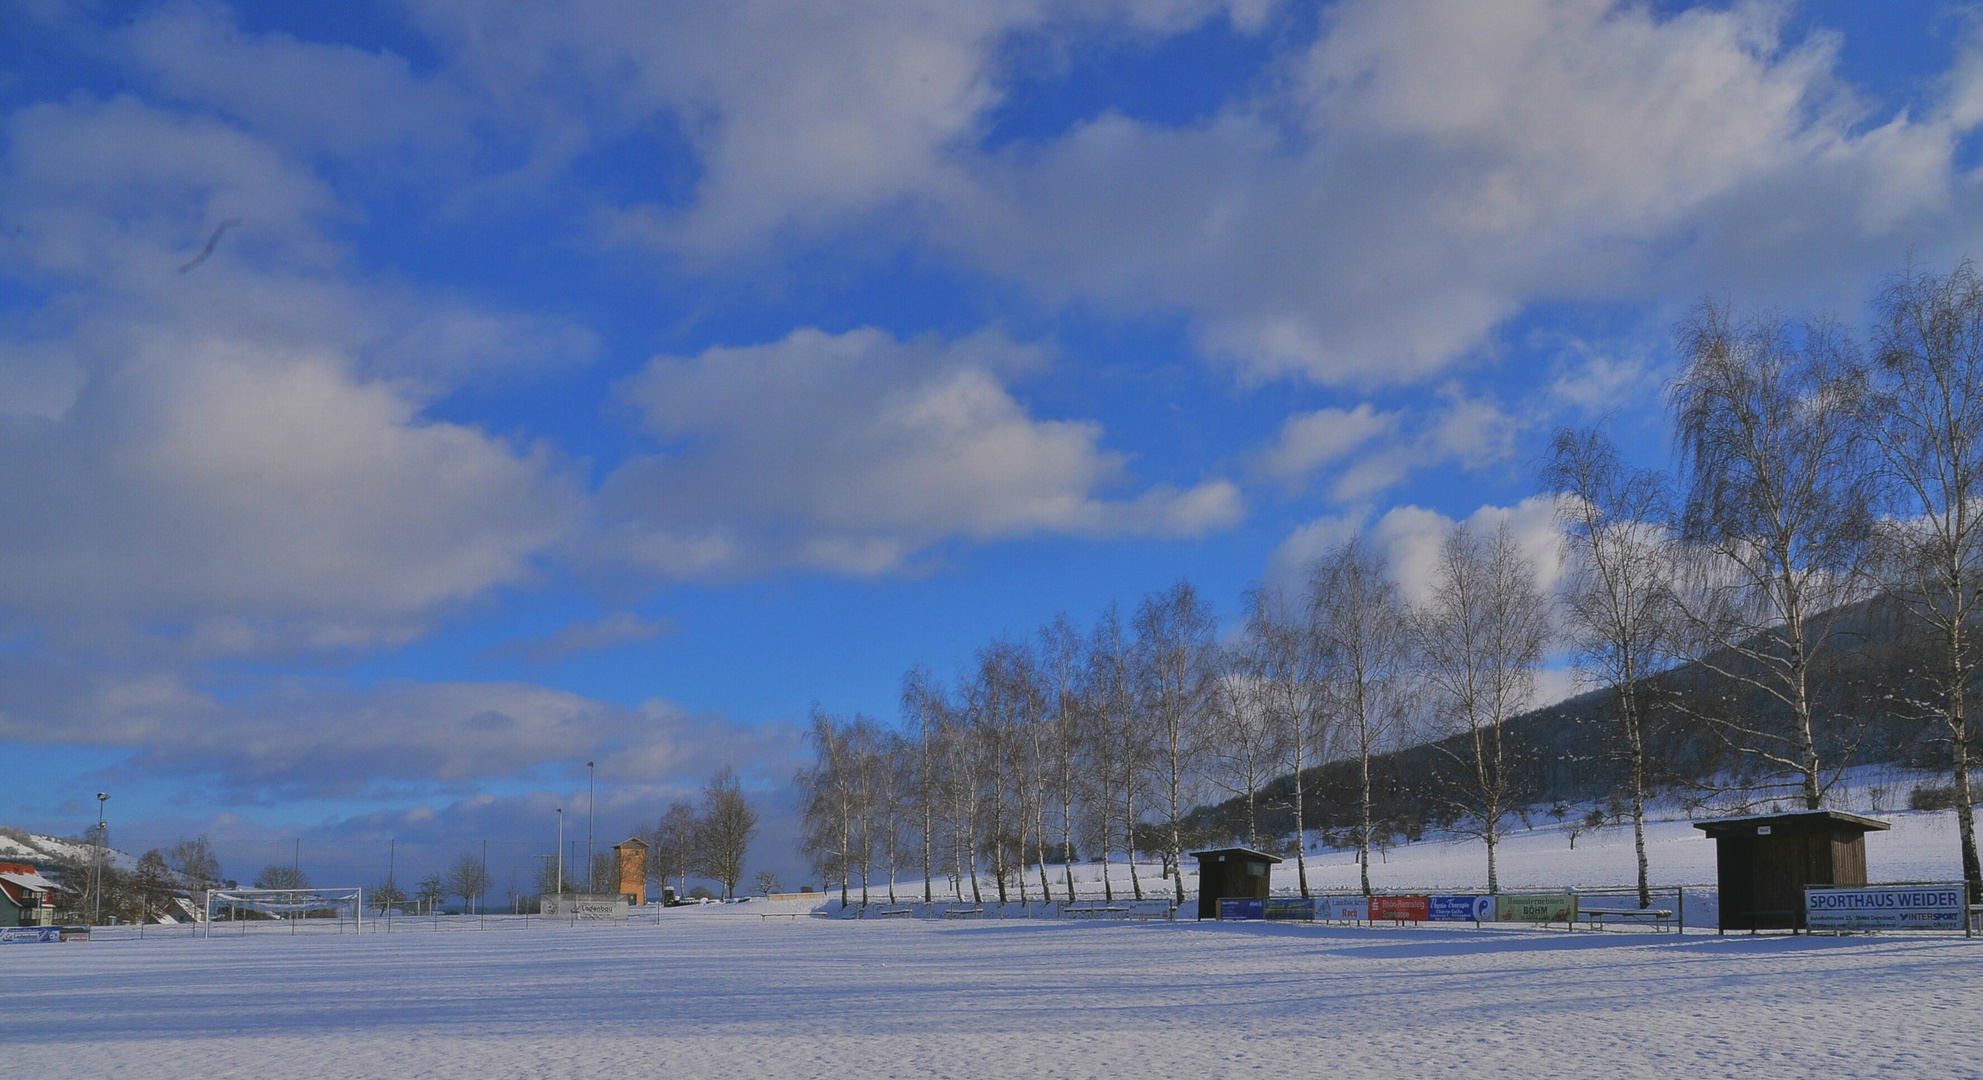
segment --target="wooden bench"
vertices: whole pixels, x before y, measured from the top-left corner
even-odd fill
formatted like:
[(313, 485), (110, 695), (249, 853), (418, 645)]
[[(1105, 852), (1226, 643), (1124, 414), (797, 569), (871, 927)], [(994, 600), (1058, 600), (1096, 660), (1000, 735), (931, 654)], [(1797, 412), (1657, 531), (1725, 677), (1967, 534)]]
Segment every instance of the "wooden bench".
[(944, 918), (981, 917), (985, 910), (981, 907), (963, 908), (945, 908), (942, 913)]
[(759, 912), (760, 917), (764, 919), (777, 918), (795, 918), (812, 914), (810, 911), (789, 911), (785, 912)]
[(1174, 920), (1176, 907), (1174, 905), (1158, 909), (1128, 909), (1125, 918)]
[(875, 913), (877, 917), (905, 916), (913, 916), (914, 912), (913, 908), (909, 907), (897, 907), (895, 908), (884, 908)]
[(1593, 928), (1601, 928), (1606, 922), (1616, 922), (1622, 924), (1653, 925), (1656, 930), (1664, 931), (1670, 928), (1673, 922), (1673, 911), (1665, 909), (1596, 909), (1579, 911), (1579, 917)]

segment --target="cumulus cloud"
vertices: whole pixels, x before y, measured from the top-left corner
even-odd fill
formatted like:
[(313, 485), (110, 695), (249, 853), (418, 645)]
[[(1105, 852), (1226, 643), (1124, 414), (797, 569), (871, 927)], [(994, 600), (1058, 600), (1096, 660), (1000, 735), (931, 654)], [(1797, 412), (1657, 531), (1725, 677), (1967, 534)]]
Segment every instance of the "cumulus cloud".
[[(473, 132), (479, 152), (542, 182), (595, 147), (627, 137), (661, 143), (694, 159), (687, 184), (660, 180), (589, 215), (615, 235), (709, 262), (815, 245), (875, 224), (1017, 281), (1051, 302), (1187, 315), (1201, 345), (1254, 379), (1286, 375), (1365, 386), (1430, 378), (1484, 342), (1504, 319), (1539, 301), (1669, 299), (1732, 283), (1767, 297), (1853, 289), (1910, 248), (1929, 258), (1973, 240), (1974, 189), (1953, 167), (1956, 146), (1979, 121), (1983, 64), (1966, 45), (1926, 110), (1876, 116), (1839, 79), (1835, 37), (1785, 41), (1786, 7), (1759, 1), (1670, 12), (1619, 0), (1526, 0), (1461, 6), (1434, 0), (1347, 0), (1326, 9), (1310, 35), (1269, 20), (1272, 2), (1058, 0), (822, 5), (776, 0), (727, 5), (518, 3), (514, 0), (423, 0), (411, 9), (441, 61), (429, 74), (392, 55), (241, 32), (224, 7), (176, 3), (146, 15), (118, 39), (166, 92), (328, 153), (456, 145)], [(1206, 120), (1180, 126), (1099, 110), (1062, 130), (988, 151), (984, 140), (1010, 91), (1015, 40), (1161, 39), (1221, 17), (1243, 34), (1282, 25), (1271, 66)], [(310, 80), (338, 91), (303, 95), (293, 87)]]
[[(973, 197), (952, 202), (959, 245), (1060, 299), (1097, 298), (1134, 309), (1163, 303), (1198, 316), (1202, 342), (1258, 377), (1292, 372), (1334, 382), (1382, 382), (1434, 373), (1514, 312), (1539, 299), (1638, 296), (1682, 264), (1711, 283), (1731, 272), (1805, 276), (1810, 254), (1829, 267), (1905, 247), (1916, 225), (1948, 209), (1956, 182), (1949, 155), (1965, 127), (1952, 117), (1896, 118), (1872, 127), (1835, 79), (1835, 42), (1822, 37), (1786, 48), (1780, 5), (1747, 4), (1667, 15), (1605, 0), (1539, 0), (1487, 5), (1350, 1), (1333, 7), (1311, 47), (1289, 60), (1278, 88), (1195, 127), (1176, 129), (1108, 114), (980, 173)], [(1768, 250), (1779, 264), (1715, 247), (1724, 229)], [(1833, 206), (1822, 236), (1804, 223), (1815, 203)]]
[[(554, 451), (425, 415), (430, 395), (489, 367), (513, 367), (520, 349), (582, 355), (589, 339), (557, 325), (346, 279), (323, 222), (344, 212), (332, 192), (280, 152), (223, 124), (161, 112), (128, 98), (98, 101), (29, 106), (8, 119), (0, 198), (28, 224), (0, 258), (0, 272), (34, 300), (5, 314), (17, 331), (0, 358), (18, 363), (0, 417), (0, 605), (56, 626), (91, 619), (166, 629), (218, 652), (281, 644), (332, 648), (407, 637), (446, 607), (532, 575), (534, 558), (562, 539), (578, 518), (579, 490)], [(192, 273), (174, 272), (226, 216), (243, 220)]]
[(459, 77), (512, 107), (521, 98), (558, 102), (560, 121), (574, 114), (613, 133), (664, 118), (694, 150), (700, 168), (694, 196), (686, 205), (657, 199), (619, 208), (619, 231), (682, 251), (720, 257), (794, 235), (812, 239), (892, 207), (925, 200), (963, 185), (970, 149), (986, 130), (989, 111), (1002, 100), (1003, 49), (1015, 34), (1067, 34), (1098, 25), (1134, 33), (1173, 34), (1225, 13), (1246, 28), (1259, 28), (1274, 0), (1156, 0), (985, 0), (981, 2), (865, 0), (829, 6), (792, 0), (754, 0), (731, 4), (521, 2), (517, 0), (422, 0), (412, 5), (417, 20), (459, 60)]
[(629, 462), (608, 480), (600, 496), (616, 554), (667, 576), (696, 576), (791, 564), (866, 575), (897, 570), (930, 545), (951, 537), (988, 540), (1052, 533), (1088, 536), (1197, 535), (1234, 523), (1241, 511), (1237, 488), (1216, 478), (1182, 490), (1159, 484), (1126, 499), (1107, 496), (1128, 482), (1128, 459), (1102, 447), (1099, 424), (1035, 418), (1009, 389), (1010, 376), (1040, 362), (1035, 352), (992, 333), (952, 342), (929, 338), (904, 341), (872, 328), (836, 335), (805, 328), (764, 346), (712, 349), (694, 358), (658, 357), (621, 389), (664, 450)]
[[(1264, 580), (1283, 588), (1299, 588), (1305, 581), (1306, 566), (1360, 530), (1389, 563), (1391, 576), (1408, 602), (1418, 603), (1430, 598), (1436, 577), (1440, 545), (1458, 522), (1445, 514), (1419, 506), (1407, 505), (1391, 508), (1373, 521), (1357, 516), (1324, 517), (1297, 528), (1270, 555)], [(1522, 551), (1535, 566), (1538, 587), (1553, 593), (1563, 573), (1561, 534), (1556, 521), (1556, 495), (1531, 496), (1510, 507), (1483, 505), (1461, 520), (1472, 530), (1487, 534), (1507, 524)]]
[(1406, 478), (1413, 470), (1451, 463), (1468, 470), (1500, 464), (1513, 454), (1515, 437), (1523, 424), (1490, 398), (1468, 397), (1456, 384), (1443, 387), (1432, 407), (1379, 412), (1367, 403), (1353, 409), (1327, 408), (1295, 414), (1286, 420), (1276, 438), (1254, 455), (1256, 473), (1281, 483), (1290, 493), (1301, 491), (1320, 474), (1331, 474), (1328, 494), (1335, 502), (1350, 505), (1366, 503)]

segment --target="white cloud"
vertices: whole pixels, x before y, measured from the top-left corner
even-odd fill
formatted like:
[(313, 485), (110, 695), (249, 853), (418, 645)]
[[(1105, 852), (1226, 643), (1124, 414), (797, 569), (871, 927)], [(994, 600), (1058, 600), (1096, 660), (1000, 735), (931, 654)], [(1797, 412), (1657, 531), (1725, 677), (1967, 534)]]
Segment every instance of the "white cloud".
[[(1375, 549), (1384, 554), (1403, 598), (1416, 604), (1429, 599), (1436, 578), (1440, 545), (1456, 524), (1455, 519), (1431, 509), (1410, 505), (1391, 508), (1366, 526), (1358, 517), (1324, 517), (1294, 530), (1269, 557), (1267, 579), (1290, 585), (1304, 580), (1305, 566), (1362, 528)], [(1529, 497), (1510, 507), (1483, 505), (1463, 519), (1470, 529), (1488, 534), (1507, 523), (1523, 553), (1534, 563), (1538, 587), (1553, 593), (1563, 572), (1560, 533), (1556, 520), (1556, 497), (1549, 494)]]
[[(0, 198), (28, 224), (0, 258), (0, 273), (50, 297), (12, 315), (21, 333), (4, 351), (28, 373), (0, 386), (0, 522), (0, 605), (54, 625), (88, 623), (85, 640), (107, 633), (101, 622), (163, 629), (201, 650), (237, 651), (267, 645), (339, 647), (406, 638), (447, 607), (532, 575), (534, 557), (563, 539), (577, 519), (579, 492), (555, 453), (424, 415), (429, 394), (495, 368), (565, 361), (590, 347), (585, 334), (552, 324), (342, 277), (340, 253), (320, 226), (344, 211), (329, 190), (282, 153), (223, 124), (164, 113), (125, 97), (100, 104), (83, 99), (25, 108), (8, 119)], [(212, 257), (185, 274), (176, 270), (230, 216), (243, 223), (223, 233)]]
[(1128, 482), (1127, 458), (1102, 448), (1100, 427), (1092, 422), (1036, 419), (1009, 391), (1007, 376), (1039, 361), (1034, 351), (989, 334), (958, 341), (900, 340), (872, 328), (834, 335), (807, 328), (764, 346), (713, 349), (693, 358), (656, 358), (622, 390), (665, 451), (631, 461), (607, 481), (602, 494), (611, 542), (622, 557), (666, 575), (717, 575), (788, 564), (864, 575), (896, 570), (921, 551), (948, 537), (988, 540), (1048, 533), (1083, 535), (1196, 535), (1231, 524), (1241, 513), (1236, 486), (1214, 478), (1182, 491), (1158, 484), (1127, 500), (1104, 497)]
[(1097, 25), (1139, 33), (1172, 34), (1228, 11), (1239, 26), (1258, 29), (1274, 0), (1157, 0), (985, 0), (981, 2), (864, 0), (828, 5), (790, 0), (748, 0), (729, 4), (520, 2), (516, 0), (421, 0), (413, 6), (417, 20), (458, 59), (456, 75), (508, 109), (619, 132), (666, 118), (696, 150), (700, 174), (693, 203), (683, 208), (652, 200), (621, 208), (618, 230), (678, 250), (722, 257), (793, 235), (814, 239), (874, 213), (956, 189), (991, 109), (1002, 100), (1000, 51), (1014, 33), (1076, 32)]
[(1538, 301), (1666, 299), (1733, 284), (1761, 299), (1858, 287), (1910, 248), (1929, 259), (1974, 239), (1974, 192), (1952, 169), (1954, 148), (1981, 116), (1977, 49), (1964, 46), (1934, 108), (1888, 118), (1873, 117), (1838, 78), (1834, 37), (1785, 44), (1786, 6), (1756, 2), (1662, 14), (1622, 0), (1522, 0), (1471, 6), (1428, 0), (1347, 0), (1326, 10), (1312, 39), (1284, 38), (1271, 70), (1203, 123), (1177, 127), (1102, 111), (1067, 130), (988, 154), (982, 142), (1009, 91), (1014, 40), (1161, 39), (1223, 16), (1249, 34), (1267, 26), (1268, 2), (1065, 0), (816, 4), (769, 0), (723, 5), (424, 0), (412, 7), (441, 61), (430, 75), (394, 55), (242, 32), (226, 9), (196, 2), (157, 8), (117, 38), (164, 90), (305, 146), (338, 153), (462, 153), (530, 185), (610, 139), (654, 139), (694, 154), (692, 192), (665, 184), (602, 209), (610, 233), (714, 262), (836, 241), (870, 224), (895, 241), (915, 236), (1024, 284), (1050, 302), (1187, 314), (1202, 346), (1256, 378), (1291, 375), (1370, 386), (1435, 376), (1512, 314)]
[(478, 106), (449, 80), (417, 75), (406, 57), (387, 51), (368, 51), (341, 44), (304, 41), (282, 31), (256, 33), (243, 29), (233, 8), (208, 0), (181, 0), (150, 8), (113, 36), (119, 50), (169, 98), (194, 103), (240, 121), (291, 146), (345, 156), (399, 154), (431, 161), (437, 152), (463, 153), (470, 148), (469, 130)]
[(1297, 489), (1315, 468), (1338, 461), (1372, 440), (1390, 433), (1396, 428), (1399, 414), (1395, 412), (1378, 412), (1366, 402), (1352, 409), (1326, 408), (1297, 414), (1285, 420), (1277, 439), (1259, 455), (1259, 469), (1265, 475)]
[(1489, 398), (1467, 397), (1455, 383), (1442, 387), (1437, 403), (1430, 408), (1404, 408), (1380, 413), (1367, 403), (1350, 410), (1329, 408), (1296, 414), (1285, 421), (1276, 439), (1254, 455), (1256, 471), (1295, 492), (1306, 486), (1317, 473), (1335, 470), (1328, 491), (1334, 502), (1347, 505), (1366, 504), (1415, 470), (1450, 463), (1469, 470), (1492, 466), (1511, 457), (1520, 423)]
[(1843, 274), (1852, 286), (1912, 244), (1959, 245), (1974, 227), (1945, 217), (1955, 205), (1951, 151), (1965, 129), (1954, 113), (1863, 128), (1863, 113), (1835, 79), (1834, 42), (1826, 37), (1784, 49), (1781, 5), (1749, 4), (1659, 17), (1643, 6), (1592, 0), (1539, 0), (1479, 5), (1351, 0), (1330, 10), (1319, 37), (1270, 90), (1194, 127), (1175, 128), (1105, 113), (1062, 137), (1008, 152), (972, 171), (972, 188), (943, 200), (938, 235), (1057, 302), (1098, 301), (1118, 311), (1179, 310), (1195, 317), (1201, 343), (1254, 377), (1297, 374), (1332, 383), (1375, 384), (1427, 377), (1482, 342), (1496, 324), (1535, 301), (1664, 297), (1733, 282), (1763, 294)]

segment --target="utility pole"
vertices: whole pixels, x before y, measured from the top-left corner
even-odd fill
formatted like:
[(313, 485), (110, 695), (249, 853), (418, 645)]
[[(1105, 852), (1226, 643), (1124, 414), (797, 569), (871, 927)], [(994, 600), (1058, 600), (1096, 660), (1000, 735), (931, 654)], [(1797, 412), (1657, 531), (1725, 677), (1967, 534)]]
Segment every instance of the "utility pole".
[(595, 762), (588, 760), (588, 829), (586, 853), (587, 857), (587, 871), (588, 893), (597, 893), (595, 858), (593, 846), (594, 840)]
[(92, 925), (101, 924), (101, 904), (103, 885), (103, 868), (106, 857), (107, 837), (107, 827), (104, 816), (105, 812), (104, 807), (109, 795), (100, 791), (97, 795), (99, 802), (99, 820), (97, 831), (96, 881), (93, 888), (94, 912), (92, 919)]
[(480, 894), (478, 898), (478, 914), (480, 918), (480, 925), (486, 926), (486, 897), (489, 881), (488, 842), (485, 838), (482, 844), (482, 853), (480, 883), (481, 887)]
[(563, 832), (563, 811), (561, 807), (556, 810), (558, 825), (558, 834), (556, 882), (556, 891), (561, 897), (562, 893), (562, 868), (564, 841)]
[[(399, 891), (397, 887), (395, 874), (396, 866), (396, 838), (389, 841), (389, 871), (387, 881), (396, 895)], [(389, 894), (387, 898), (389, 903), (385, 911), (387, 928), (387, 932), (391, 933), (392, 907), (397, 905), (397, 897)]]

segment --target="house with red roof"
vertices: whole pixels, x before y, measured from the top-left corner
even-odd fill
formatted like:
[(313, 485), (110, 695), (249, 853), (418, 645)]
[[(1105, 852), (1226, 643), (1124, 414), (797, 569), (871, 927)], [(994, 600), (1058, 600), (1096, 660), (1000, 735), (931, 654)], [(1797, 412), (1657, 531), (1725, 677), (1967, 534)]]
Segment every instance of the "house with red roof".
[(54, 883), (41, 875), (34, 864), (0, 862), (0, 927), (15, 926), (51, 926), (55, 925)]

